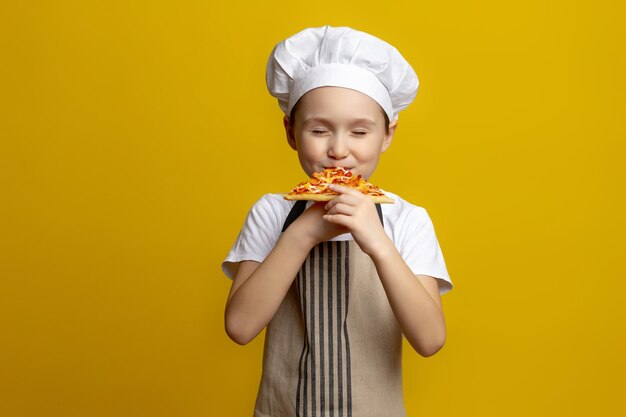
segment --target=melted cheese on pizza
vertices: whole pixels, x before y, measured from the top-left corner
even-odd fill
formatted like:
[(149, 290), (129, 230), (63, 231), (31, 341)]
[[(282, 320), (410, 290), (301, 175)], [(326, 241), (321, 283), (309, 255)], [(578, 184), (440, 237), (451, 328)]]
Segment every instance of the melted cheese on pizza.
[(337, 184), (356, 189), (365, 194), (372, 196), (383, 196), (384, 194), (378, 187), (366, 181), (359, 175), (354, 175), (349, 171), (341, 167), (335, 168), (328, 168), (321, 172), (316, 172), (310, 180), (301, 183), (288, 194), (327, 194), (334, 195), (340, 194), (327, 188), (331, 184)]

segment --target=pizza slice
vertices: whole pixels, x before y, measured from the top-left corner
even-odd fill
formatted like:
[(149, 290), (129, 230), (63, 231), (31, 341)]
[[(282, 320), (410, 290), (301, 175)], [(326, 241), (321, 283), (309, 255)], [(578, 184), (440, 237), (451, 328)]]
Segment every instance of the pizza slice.
[(385, 195), (378, 186), (373, 185), (362, 178), (361, 175), (353, 175), (352, 172), (341, 167), (328, 168), (321, 172), (315, 172), (312, 178), (299, 184), (291, 191), (283, 196), (286, 200), (299, 200), (330, 201), (340, 194), (327, 188), (331, 184), (336, 184), (349, 187), (357, 190), (368, 196), (376, 203), (394, 203), (394, 200)]

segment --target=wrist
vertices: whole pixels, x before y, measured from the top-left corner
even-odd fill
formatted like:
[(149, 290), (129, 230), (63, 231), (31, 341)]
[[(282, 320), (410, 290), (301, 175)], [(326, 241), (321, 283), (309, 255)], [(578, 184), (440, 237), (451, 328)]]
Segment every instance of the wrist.
[(371, 253), (368, 253), (374, 263), (377, 264), (380, 262), (383, 262), (393, 256), (397, 253), (397, 249), (393, 243), (386, 234), (385, 234), (383, 239), (378, 240), (378, 242), (376, 246), (372, 248)]
[(308, 232), (296, 221), (291, 224), (283, 233), (283, 238), (288, 240), (289, 245), (292, 245), (302, 251), (309, 252), (313, 247), (319, 243)]

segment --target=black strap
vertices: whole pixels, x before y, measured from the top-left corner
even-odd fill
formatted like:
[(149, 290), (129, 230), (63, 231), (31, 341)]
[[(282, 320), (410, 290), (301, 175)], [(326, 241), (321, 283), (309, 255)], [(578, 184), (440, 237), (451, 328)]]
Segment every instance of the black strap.
[(295, 221), (303, 212), (306, 206), (307, 201), (303, 200), (297, 200), (290, 211), (284, 224), (281, 233), (285, 231), (293, 221)]
[[(285, 231), (304, 211), (307, 203), (305, 200), (297, 200), (291, 209), (286, 219), (282, 228), (281, 233)], [(378, 215), (380, 220), (384, 227), (383, 217), (381, 205), (377, 203), (375, 204)]]
[(384, 229), (384, 227), (383, 217), (381, 205), (378, 203), (376, 203), (375, 205), (378, 213), (379, 218)]

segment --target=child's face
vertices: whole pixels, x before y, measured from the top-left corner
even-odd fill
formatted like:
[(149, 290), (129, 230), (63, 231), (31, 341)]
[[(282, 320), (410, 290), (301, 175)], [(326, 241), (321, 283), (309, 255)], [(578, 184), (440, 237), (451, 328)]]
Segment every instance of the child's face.
[(389, 131), (385, 131), (385, 121), (381, 106), (370, 97), (358, 91), (339, 87), (320, 87), (310, 91), (301, 97), (293, 122), (286, 115), (284, 121), (289, 144), (297, 152), (302, 167), (309, 176), (326, 168), (341, 166), (369, 180), (378, 163), (380, 155), (390, 145), (397, 123), (395, 119), (389, 126)]

